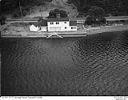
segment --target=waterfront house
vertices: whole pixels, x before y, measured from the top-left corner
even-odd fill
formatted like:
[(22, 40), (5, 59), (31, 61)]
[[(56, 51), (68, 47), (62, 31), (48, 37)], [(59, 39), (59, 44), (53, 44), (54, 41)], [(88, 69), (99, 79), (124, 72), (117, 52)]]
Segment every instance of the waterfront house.
[(49, 31), (77, 31), (77, 21), (72, 21), (67, 18), (51, 18), (47, 20), (48, 30)]
[[(43, 20), (42, 18), (42, 20), (35, 23), (30, 26), (30, 31), (35, 31), (33, 30), (38, 31), (36, 30), (40, 31), (46, 31), (50, 32), (59, 31), (77, 31), (77, 21), (71, 20), (67, 18), (50, 18), (46, 20)], [(38, 29), (39, 27), (39, 30)]]

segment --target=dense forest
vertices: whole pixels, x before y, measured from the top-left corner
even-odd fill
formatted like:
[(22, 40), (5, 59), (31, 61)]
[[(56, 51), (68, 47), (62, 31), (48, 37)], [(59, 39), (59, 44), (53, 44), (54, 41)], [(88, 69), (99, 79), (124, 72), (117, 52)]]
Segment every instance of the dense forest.
[(33, 6), (37, 6), (44, 5), (46, 1), (49, 2), (53, 0), (1, 0), (0, 5), (1, 11), (3, 14), (6, 13), (12, 13), (13, 10), (14, 12), (17, 8), (19, 11), (19, 5), (24, 9), (29, 10), (29, 8)]
[[(89, 9), (93, 6), (97, 6), (103, 8), (105, 10), (106, 16), (109, 15), (115, 15), (113, 16), (122, 15), (128, 15), (128, 0), (68, 0), (68, 3), (73, 3), (77, 8), (81, 16), (82, 15), (86, 15), (86, 14), (88, 10)], [(22, 7), (23, 8), (27, 10), (25, 11), (29, 10), (30, 7), (37, 5), (37, 6), (45, 4), (46, 1), (49, 2), (53, 0), (2, 0), (0, 3), (1, 12), (4, 13), (13, 13), (11, 12), (16, 10), (17, 7), (19, 11), (18, 5), (19, 7), (19, 2)]]
[(69, 3), (74, 3), (75, 6), (77, 6), (78, 10), (81, 14), (86, 14), (88, 10), (88, 8), (89, 10), (91, 6), (97, 6), (103, 8), (105, 10), (106, 16), (108, 15), (119, 16), (124, 15), (128, 15), (128, 0), (69, 0)]

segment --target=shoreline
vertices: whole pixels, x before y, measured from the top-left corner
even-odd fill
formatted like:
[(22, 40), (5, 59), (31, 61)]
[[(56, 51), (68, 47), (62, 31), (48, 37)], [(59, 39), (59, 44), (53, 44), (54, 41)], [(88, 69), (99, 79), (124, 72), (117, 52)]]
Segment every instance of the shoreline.
[(46, 38), (50, 35), (52, 36), (48, 38), (59, 38), (59, 36), (63, 38), (64, 37), (84, 37), (90, 35), (99, 34), (107, 32), (112, 32), (127, 31), (128, 29), (128, 25), (120, 25), (116, 26), (114, 25), (112, 26), (105, 26), (95, 27), (85, 28), (84, 30), (80, 30), (76, 32), (56, 32), (57, 34), (58, 35), (54, 34), (52, 35), (50, 34), (54, 32), (33, 32), (27, 31), (21, 32), (17, 32), (13, 31), (12, 33), (14, 34), (11, 34), (11, 32), (7, 34), (3, 33), (1, 33), (1, 37), (6, 38), (6, 37), (9, 38)]

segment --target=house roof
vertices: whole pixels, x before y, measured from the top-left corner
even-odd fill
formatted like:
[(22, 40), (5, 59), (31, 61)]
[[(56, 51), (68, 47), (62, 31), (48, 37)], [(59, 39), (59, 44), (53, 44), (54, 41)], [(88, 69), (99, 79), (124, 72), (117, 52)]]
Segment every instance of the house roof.
[(42, 26), (47, 26), (47, 20), (42, 20), (37, 23)]
[(42, 20), (37, 22), (32, 22), (31, 24), (35, 25), (36, 26), (47, 26), (47, 21), (46, 20)]
[(70, 21), (70, 26), (77, 26), (77, 21)]
[(48, 22), (61, 21), (69, 21), (69, 18), (48, 18), (47, 20)]

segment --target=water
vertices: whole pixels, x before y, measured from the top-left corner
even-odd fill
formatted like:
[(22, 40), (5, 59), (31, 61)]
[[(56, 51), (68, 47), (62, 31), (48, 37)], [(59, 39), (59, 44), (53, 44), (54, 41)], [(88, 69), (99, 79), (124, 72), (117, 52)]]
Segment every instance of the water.
[(128, 37), (128, 32), (127, 31), (123, 32), (107, 33), (102, 34), (94, 35), (81, 38), (74, 38), (52, 39), (45, 39), (41, 38), (33, 39), (35, 38), (27, 39), (2, 39), (2, 69), (1, 67), (2, 73), (2, 95), (128, 95)]

